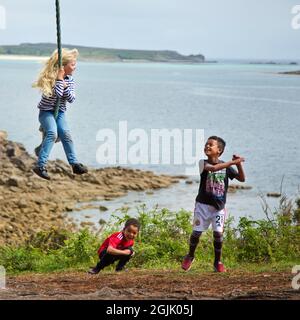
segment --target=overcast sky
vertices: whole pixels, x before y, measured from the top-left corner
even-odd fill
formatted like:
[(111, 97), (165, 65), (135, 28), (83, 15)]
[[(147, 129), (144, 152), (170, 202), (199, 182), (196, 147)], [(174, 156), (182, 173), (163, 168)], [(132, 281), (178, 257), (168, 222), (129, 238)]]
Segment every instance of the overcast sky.
[[(284, 59), (299, 59), (300, 47), (300, 29), (294, 30), (291, 26), (292, 15), (291, 11), (293, 6), (300, 4), (300, 0), (82, 0), (60, 0), (61, 4), (62, 31), (63, 43), (111, 48), (150, 49), (159, 50), (165, 49), (178, 51), (183, 54), (204, 54), (208, 59), (219, 58)], [(18, 44), (24, 42), (56, 42), (55, 25), (55, 0), (0, 0), (0, 7), (4, 7), (6, 12), (6, 30), (0, 30), (0, 44)]]

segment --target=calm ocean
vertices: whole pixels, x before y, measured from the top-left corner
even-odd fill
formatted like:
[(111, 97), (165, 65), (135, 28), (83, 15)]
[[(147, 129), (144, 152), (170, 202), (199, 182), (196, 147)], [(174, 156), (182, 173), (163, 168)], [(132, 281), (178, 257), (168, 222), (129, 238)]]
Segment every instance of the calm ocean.
[[(98, 129), (111, 128), (118, 134), (119, 121), (127, 121), (128, 130), (139, 128), (149, 133), (151, 129), (204, 129), (205, 139), (210, 135), (219, 135), (227, 141), (227, 147), (222, 159), (230, 159), (233, 153), (241, 154), (246, 158), (245, 167), (247, 178), (246, 184), (252, 186), (252, 190), (240, 191), (228, 197), (228, 211), (235, 217), (249, 215), (256, 217), (264, 217), (258, 193), (279, 192), (281, 181), (284, 175), (283, 190), (288, 196), (295, 196), (299, 190), (300, 180), (300, 125), (300, 76), (278, 75), (279, 71), (298, 70), (299, 66), (277, 65), (227, 64), (223, 63), (196, 65), (113, 63), (87, 63), (79, 62), (75, 77), (77, 88), (77, 101), (68, 107), (68, 118), (78, 155), (80, 161), (90, 166), (99, 167), (95, 156), (100, 143), (95, 140)], [(0, 61), (0, 129), (5, 130), (9, 133), (9, 139), (21, 142), (32, 154), (34, 148), (40, 141), (37, 104), (39, 100), (39, 93), (30, 87), (42, 65), (38, 62), (28, 61)], [(196, 182), (189, 186), (183, 182), (168, 189), (155, 192), (151, 195), (132, 192), (127, 196), (104, 204), (110, 209), (108, 214), (113, 210), (124, 205), (133, 208), (141, 202), (151, 207), (157, 204), (176, 210), (182, 208), (192, 210), (198, 187)], [(184, 167), (176, 165), (152, 165), (135, 166), (141, 169), (149, 169), (159, 173), (178, 174), (184, 173)], [(50, 159), (61, 158), (65, 160), (61, 145), (56, 145)], [(278, 200), (268, 198), (271, 208), (275, 207)], [(94, 219), (99, 219), (99, 212), (94, 212)]]

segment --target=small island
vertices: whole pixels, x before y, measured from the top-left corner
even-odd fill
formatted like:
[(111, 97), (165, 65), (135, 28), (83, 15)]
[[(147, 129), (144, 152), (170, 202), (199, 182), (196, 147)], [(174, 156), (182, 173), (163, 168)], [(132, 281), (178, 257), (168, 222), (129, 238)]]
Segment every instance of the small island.
[(291, 75), (300, 75), (300, 70), (296, 70), (298, 71), (293, 71), (281, 72), (278, 74)]

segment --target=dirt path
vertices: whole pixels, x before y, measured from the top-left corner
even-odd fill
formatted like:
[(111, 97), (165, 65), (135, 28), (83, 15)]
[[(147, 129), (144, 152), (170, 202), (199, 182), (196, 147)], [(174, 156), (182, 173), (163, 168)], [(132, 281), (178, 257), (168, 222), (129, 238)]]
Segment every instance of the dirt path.
[(231, 271), (225, 274), (205, 273), (192, 272), (186, 273), (175, 271), (158, 271), (132, 270), (128, 272), (119, 273), (105, 272), (95, 276), (88, 275), (83, 272), (54, 273), (45, 275), (27, 275), (7, 277), (7, 289), (0, 291), (0, 299), (37, 300), (59, 299), (92, 300), (117, 300), (164, 299), (201, 299), (281, 299), (300, 300), (300, 290), (295, 290), (291, 288), (292, 274), (287, 272), (246, 273), (239, 271)]

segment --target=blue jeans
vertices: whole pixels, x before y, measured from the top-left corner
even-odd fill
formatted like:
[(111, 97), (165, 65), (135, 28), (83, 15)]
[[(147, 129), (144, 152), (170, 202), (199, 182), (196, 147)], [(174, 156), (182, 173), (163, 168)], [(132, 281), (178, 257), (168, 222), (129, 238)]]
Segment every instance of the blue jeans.
[(42, 167), (46, 166), (50, 153), (57, 138), (58, 135), (60, 138), (68, 161), (70, 165), (78, 163), (75, 153), (74, 146), (70, 133), (66, 120), (64, 111), (59, 111), (57, 119), (55, 119), (53, 111), (40, 111), (39, 116), (39, 121), (45, 133), (45, 136), (43, 140), (41, 149), (39, 155), (38, 162), (38, 166)]

